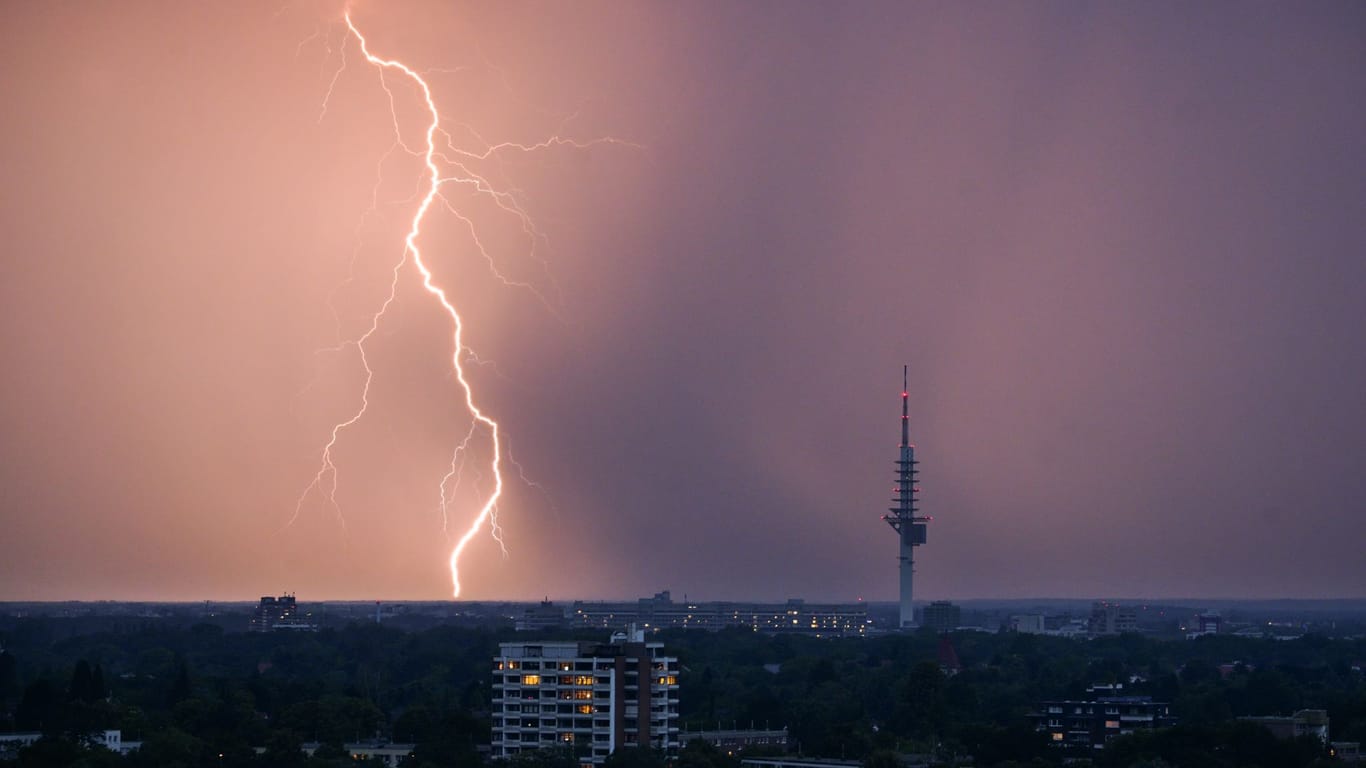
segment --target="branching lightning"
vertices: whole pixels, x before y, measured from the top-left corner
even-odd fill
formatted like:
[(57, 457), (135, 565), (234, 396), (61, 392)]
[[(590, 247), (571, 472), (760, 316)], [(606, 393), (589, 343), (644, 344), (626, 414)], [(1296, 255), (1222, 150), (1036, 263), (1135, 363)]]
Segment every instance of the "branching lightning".
[[(482, 140), (470, 126), (459, 126), (484, 146), (477, 151), (459, 148), (446, 128), (428, 82), (421, 73), (400, 61), (375, 54), (347, 11), (344, 15), (346, 34), (338, 48), (341, 62), (328, 83), (317, 120), (325, 120), (336, 86), (347, 66), (347, 42), (353, 37), (361, 55), (375, 70), (389, 102), (395, 141), (379, 160), (370, 208), (361, 219), (377, 213), (379, 184), (385, 160), (398, 148), (422, 161), (423, 173), (416, 198), (420, 198), (403, 242), (403, 249), (391, 271), (388, 292), (359, 337), (343, 341), (335, 306), (333, 312), (338, 321), (338, 343), (325, 351), (338, 352), (355, 348), (364, 373), (358, 405), (349, 417), (334, 424), (322, 449), (318, 470), (298, 499), (288, 527), (297, 520), (308, 498), (317, 492), (345, 526), (337, 499), (338, 479), (335, 451), (342, 433), (362, 419), (369, 408), (374, 373), (366, 346), (379, 329), (382, 319), (396, 299), (401, 273), (410, 262), (420, 276), (423, 290), (439, 304), (450, 320), (453, 345), (450, 363), (460, 396), (471, 420), (466, 434), (454, 447), (449, 469), (437, 484), (443, 531), (450, 532), (455, 494), (460, 487), (475, 437), (482, 434), (491, 445), (486, 469), (493, 488), (481, 490), (485, 474), (480, 467), (470, 470), (478, 511), (456, 539), (448, 560), (454, 597), (461, 596), (459, 562), (463, 552), (486, 524), (506, 558), (507, 550), (498, 521), (498, 505), (504, 491), (503, 461), (505, 441), (498, 422), (479, 405), (463, 363), (486, 364), (463, 342), (464, 320), (448, 294), (437, 282), (419, 246), (425, 218), (437, 203), (468, 227), (472, 245), (487, 264), (492, 275), (505, 285), (529, 291), (555, 316), (559, 317), (544, 295), (531, 284), (510, 279), (501, 272), (479, 236), (474, 221), (459, 211), (442, 188), (463, 186), (517, 219), (530, 242), (533, 258), (536, 244), (545, 240), (512, 191), (498, 188), (485, 176), (472, 170), (471, 164), (493, 159), (505, 152), (530, 152), (560, 147), (581, 148), (604, 143), (637, 146), (614, 138), (580, 141), (554, 136), (534, 144), (507, 142), (491, 144)], [(427, 118), (422, 146), (415, 147), (405, 142), (400, 129), (396, 99), (387, 75), (408, 79), (420, 93)], [(519, 477), (544, 493), (508, 455)], [(346, 282), (354, 280), (357, 245)], [(317, 32), (304, 43), (321, 36)]]

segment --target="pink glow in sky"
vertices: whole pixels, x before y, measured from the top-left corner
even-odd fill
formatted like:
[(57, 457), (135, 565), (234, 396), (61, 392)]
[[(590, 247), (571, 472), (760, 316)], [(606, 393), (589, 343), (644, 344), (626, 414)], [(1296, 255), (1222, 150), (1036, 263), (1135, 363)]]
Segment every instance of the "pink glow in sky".
[[(486, 4), (360, 2), (352, 11), (374, 49), (423, 71), (458, 141), (535, 143), (553, 135), (632, 142), (509, 153), (482, 169), (518, 195), (539, 237), (484, 196), (459, 193), (422, 228), (422, 253), (466, 321), (470, 380), (533, 484), (510, 480), (498, 509), (509, 556), (486, 534), (470, 542), (460, 581), (468, 599), (638, 596), (666, 588), (698, 598), (892, 599), (896, 588), (896, 539), (882, 521), (899, 433), (900, 366), (910, 364), (911, 423), (931, 533), (918, 554), (917, 597), (1106, 596), (1364, 596), (1366, 521), (1366, 18), (1361, 3)], [(0, 226), (5, 238), (0, 296), (0, 599), (245, 599), (289, 589), (306, 598), (446, 598), (453, 530), (443, 533), (438, 483), (470, 422), (450, 372), (451, 320), (408, 271), (373, 339), (371, 409), (337, 444), (338, 500), (347, 525), (315, 497), (286, 528), (333, 424), (353, 413), (364, 373), (354, 355), (320, 352), (368, 327), (422, 194), (423, 161), (392, 148), (391, 102), (351, 40), (340, 76), (341, 5), (186, 3), (12, 3), (0, 11)], [(427, 117), (412, 84), (388, 78), (401, 134), (419, 144)], [(463, 521), (492, 478), (466, 474)]]

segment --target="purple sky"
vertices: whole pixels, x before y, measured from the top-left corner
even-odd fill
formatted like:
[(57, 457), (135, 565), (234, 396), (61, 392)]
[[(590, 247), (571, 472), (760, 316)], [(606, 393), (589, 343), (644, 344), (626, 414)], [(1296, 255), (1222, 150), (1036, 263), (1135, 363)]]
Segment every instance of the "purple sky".
[[(1366, 596), (1366, 5), (1359, 3), (863, 3), (359, 4), (352, 11), (375, 51), (424, 71), (457, 145), (612, 137), (632, 143), (500, 153), (479, 171), (518, 198), (543, 238), (529, 239), (515, 216), (455, 187), (449, 197), (512, 286), (499, 284), (457, 215), (433, 211), (421, 247), (466, 320), (472, 385), (535, 487), (513, 479), (499, 506), (507, 558), (486, 531), (474, 540), (460, 571), (468, 599), (632, 597), (667, 588), (694, 598), (893, 599), (897, 539), (881, 520), (892, 489), (902, 364), (909, 364), (912, 418), (931, 539), (920, 551), (917, 597)], [(5, 238), (0, 305), (0, 599), (245, 599), (289, 589), (304, 598), (441, 598), (450, 592), (437, 486), (469, 424), (450, 373), (451, 328), (410, 267), (367, 350), (375, 373), (367, 415), (341, 435), (335, 455), (342, 522), (314, 493), (287, 527), (333, 424), (354, 412), (364, 376), (354, 350), (324, 349), (361, 333), (383, 298), (422, 184), (420, 160), (392, 148), (394, 119), (377, 73), (345, 38), (340, 6), (315, 2), (215, 5), (171, 3), (9, 3), (0, 15), (0, 228)], [(406, 143), (420, 145), (425, 118), (415, 89), (390, 72), (395, 117)], [(451, 527), (463, 529), (477, 509), (473, 461)]]

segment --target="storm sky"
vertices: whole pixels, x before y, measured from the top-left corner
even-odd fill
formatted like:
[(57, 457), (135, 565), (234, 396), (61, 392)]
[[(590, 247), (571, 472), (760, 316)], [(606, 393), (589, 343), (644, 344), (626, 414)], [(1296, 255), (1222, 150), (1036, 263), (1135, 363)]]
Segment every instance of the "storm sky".
[[(359, 3), (352, 12), (375, 52), (423, 70), (459, 148), (563, 138), (625, 142), (498, 153), (477, 168), (521, 203), (536, 229), (462, 186), (426, 222), (420, 246), (465, 317), (475, 397), (502, 425), (517, 464), (498, 512), (507, 556), (485, 531), (462, 565), (463, 598), (630, 598), (665, 589), (696, 599), (894, 599), (897, 539), (883, 521), (894, 478), (902, 364), (910, 365), (911, 426), (931, 529), (918, 558), (917, 597), (1362, 597), (1366, 590), (1366, 8), (1362, 3)], [(425, 115), (412, 84), (365, 64), (332, 3), (9, 3), (0, 8), (0, 193), (0, 599), (248, 599), (289, 589), (304, 599), (429, 599), (450, 596), (446, 556), (491, 481), (473, 460), (444, 533), (437, 486), (470, 424), (450, 373), (451, 327), (409, 264), (367, 350), (374, 374), (366, 416), (342, 433), (335, 450), (338, 513), (312, 492), (289, 524), (334, 424), (355, 412), (364, 376), (353, 345), (384, 297), (421, 189), (421, 162), (394, 142), (420, 147)]]

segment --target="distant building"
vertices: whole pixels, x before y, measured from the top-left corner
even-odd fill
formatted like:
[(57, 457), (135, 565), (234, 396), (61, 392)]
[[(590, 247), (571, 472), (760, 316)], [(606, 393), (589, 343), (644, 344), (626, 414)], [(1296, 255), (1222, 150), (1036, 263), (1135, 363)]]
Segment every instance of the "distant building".
[(515, 629), (518, 631), (544, 631), (561, 629), (566, 626), (566, 616), (563, 609), (548, 600), (544, 600), (539, 605), (526, 608), (522, 615), (516, 618)]
[(930, 628), (938, 632), (948, 632), (961, 625), (961, 608), (948, 601), (936, 601), (924, 606), (922, 626)]
[(643, 629), (654, 630), (676, 628), (716, 631), (729, 627), (745, 627), (762, 632), (828, 635), (860, 635), (868, 631), (867, 605), (861, 602), (849, 604), (807, 603), (802, 600), (789, 600), (785, 603), (673, 602), (669, 591), (663, 591), (650, 598), (642, 598), (633, 602), (594, 602), (576, 601), (572, 606), (570, 618), (575, 628), (617, 630), (633, 624)]
[[(358, 742), (342, 744), (343, 748), (354, 761), (366, 760), (371, 761), (368, 765), (377, 763), (392, 768), (396, 768), (402, 764), (405, 759), (412, 755), (415, 745), (410, 743), (391, 743), (376, 741), (374, 742)], [(310, 757), (322, 746), (317, 742), (305, 742), (301, 746), (303, 752)]]
[(741, 763), (742, 768), (862, 768), (863, 762), (855, 760), (842, 760), (801, 757), (764, 757), (762, 758), (742, 758)]
[(609, 643), (557, 642), (502, 643), (493, 664), (493, 718), (492, 757), (507, 758), (529, 749), (569, 747), (579, 756), (581, 765), (599, 765), (619, 747), (649, 746), (671, 757), (678, 751), (678, 659), (664, 654), (662, 642), (644, 642), (644, 631), (632, 629), (629, 633), (615, 633)]
[(1085, 638), (1089, 633), (1089, 621), (1086, 619), (1068, 619), (1064, 621), (1055, 629), (1048, 630), (1046, 634), (1070, 638)]
[(1167, 727), (1175, 724), (1175, 718), (1170, 715), (1170, 704), (1162, 702), (1155, 702), (1146, 696), (1100, 696), (1087, 701), (1064, 700), (1043, 702), (1038, 711), (1030, 715), (1036, 730), (1048, 733), (1053, 745), (1066, 748), (1100, 749), (1113, 738), (1138, 731)]
[(1338, 761), (1346, 763), (1357, 763), (1362, 762), (1362, 757), (1360, 749), (1360, 742), (1337, 741), (1330, 743), (1329, 747), (1330, 753), (1330, 757)]
[(1009, 628), (1013, 631), (1029, 634), (1044, 634), (1046, 630), (1046, 625), (1044, 615), (1033, 614), (1035, 615), (1012, 615), (1009, 619)]
[(281, 630), (293, 630), (316, 631), (318, 626), (299, 615), (295, 595), (286, 594), (278, 597), (270, 596), (261, 597), (257, 608), (250, 621), (249, 632), (265, 632)]
[[(85, 746), (99, 746), (118, 754), (125, 755), (140, 748), (142, 741), (123, 741), (121, 730), (115, 729), (91, 732), (83, 737)], [(8, 760), (16, 758), (20, 749), (31, 746), (42, 738), (43, 734), (39, 732), (21, 732), (17, 733), (0, 733), (0, 759)]]
[(1187, 633), (1187, 637), (1191, 639), (1204, 635), (1217, 634), (1222, 630), (1222, 617), (1217, 612), (1208, 612), (1196, 615), (1190, 629)]
[(1137, 614), (1132, 606), (1122, 606), (1106, 602), (1095, 602), (1092, 607), (1092, 611), (1088, 625), (1088, 630), (1091, 635), (1112, 635), (1133, 632), (1137, 632)]
[(758, 748), (786, 751), (788, 744), (788, 729), (784, 728), (776, 730), (766, 729), (761, 730), (747, 729), (711, 730), (684, 732), (679, 741), (682, 746), (694, 741), (702, 741), (730, 754), (740, 753), (747, 749)]
[(1297, 711), (1289, 717), (1275, 716), (1263, 716), (1239, 717), (1240, 721), (1261, 725), (1278, 738), (1288, 740), (1295, 739), (1305, 736), (1312, 736), (1328, 747), (1329, 741), (1329, 718), (1326, 710), (1316, 709), (1306, 709)]
[(30, 746), (42, 738), (42, 732), (15, 732), (13, 733), (0, 733), (0, 759), (7, 760), (17, 759), (20, 749)]

